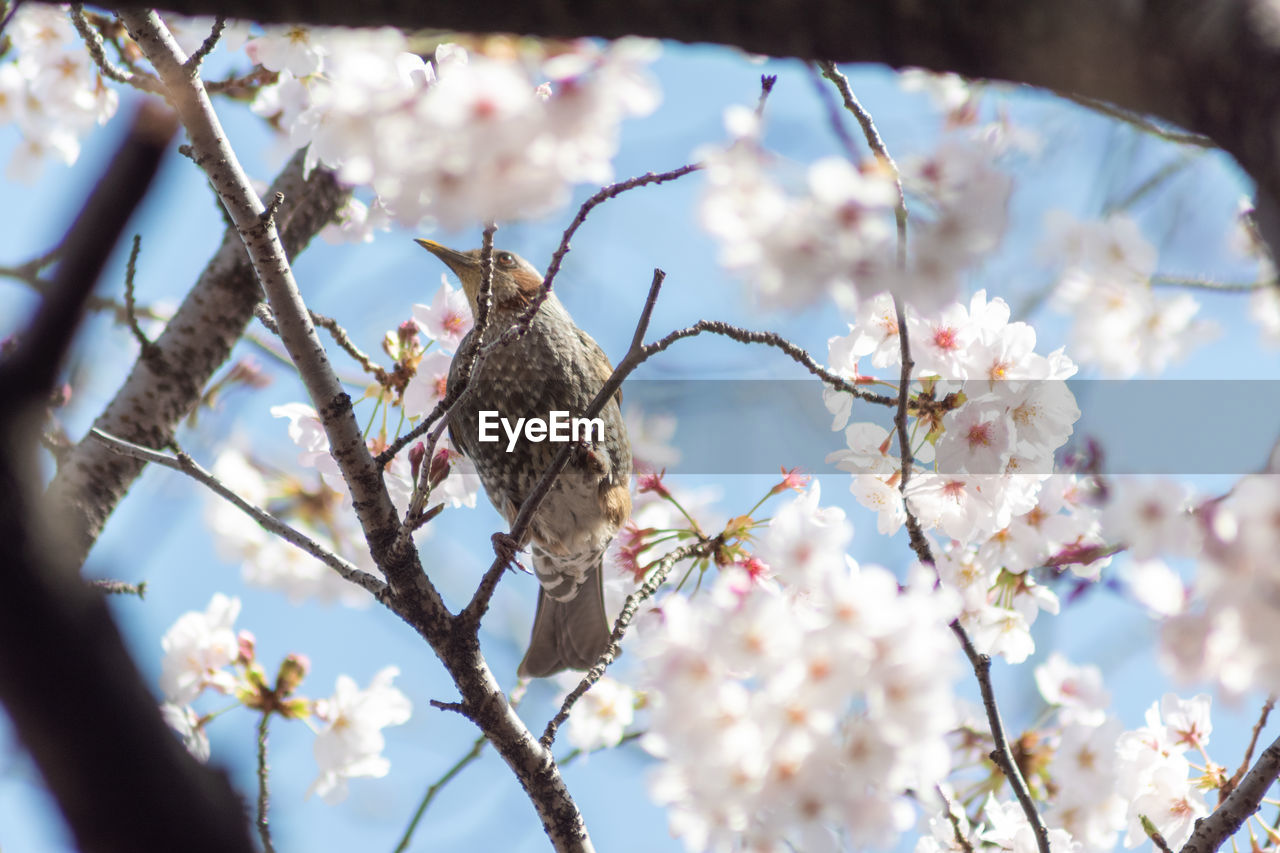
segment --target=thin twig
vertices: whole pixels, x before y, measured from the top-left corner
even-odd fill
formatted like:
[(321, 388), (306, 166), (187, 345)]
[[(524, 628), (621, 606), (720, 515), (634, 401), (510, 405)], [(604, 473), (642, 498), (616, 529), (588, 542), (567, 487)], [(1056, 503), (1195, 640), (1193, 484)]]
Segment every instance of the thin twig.
[(257, 729), (257, 774), (258, 788), (256, 825), (265, 853), (274, 853), (269, 826), (268, 817), (269, 798), (267, 753), (268, 743), (268, 722), (272, 712), (263, 710)]
[(267, 302), (263, 301), (256, 304), (253, 311), (255, 317), (269, 332), (278, 337), (279, 335), (279, 329), (270, 306)]
[(10, 4), (6, 4), (3, 18), (0, 18), (0, 38), (2, 38), (14, 16), (19, 8), (26, 0), (15, 0)]
[(279, 72), (259, 67), (250, 73), (214, 81), (205, 81), (207, 92), (226, 95), (233, 98), (249, 98), (261, 87), (272, 85), (278, 81)]
[(122, 594), (135, 595), (140, 599), (144, 599), (147, 585), (146, 580), (133, 585), (123, 581), (104, 579), (89, 580), (89, 584), (107, 594)]
[(819, 65), (824, 76), (835, 84), (842, 97), (845, 108), (855, 117), (862, 129), (866, 140), (874, 155), (893, 177), (897, 196), (895, 204), (895, 215), (898, 231), (898, 262), (900, 268), (905, 269), (906, 261), (906, 233), (908, 214), (899, 169), (887, 149), (870, 114), (855, 97), (847, 78), (832, 61), (820, 61)]
[(866, 391), (848, 380), (825, 369), (803, 349), (774, 332), (748, 330), (720, 321), (700, 320), (691, 326), (673, 331), (663, 338), (647, 345), (644, 354), (646, 358), (664, 350), (679, 340), (705, 333), (721, 335), (745, 344), (761, 344), (777, 348), (836, 390), (844, 391), (863, 401), (888, 407), (895, 405), (895, 398)]
[(163, 86), (157, 78), (147, 74), (130, 72), (117, 67), (107, 58), (103, 49), (103, 39), (101, 34), (89, 24), (85, 17), (82, 3), (72, 3), (69, 10), (70, 20), (86, 46), (88, 52), (103, 75), (111, 80), (132, 86), (146, 92), (157, 94), (163, 93)]
[(305, 551), (334, 570), (345, 579), (362, 587), (382, 603), (391, 595), (387, 585), (372, 575), (361, 570), (305, 534), (243, 499), (189, 456), (181, 451), (172, 456), (112, 436), (95, 428), (90, 430), (90, 435), (115, 452), (187, 474), (233, 504), (265, 529)]
[(437, 709), (454, 712), (468, 719), (472, 719), (472, 716), (464, 703), (431, 699), (428, 704)]
[(1241, 764), (1235, 772), (1220, 789), (1218, 799), (1220, 804), (1232, 793), (1239, 784), (1250, 766), (1260, 733), (1266, 725), (1270, 712), (1274, 709), (1276, 702), (1276, 696), (1270, 696), (1264, 703), (1259, 716), (1252, 729), (1251, 737)]
[(935, 790), (945, 806), (948, 820), (951, 825), (954, 839), (964, 853), (974, 853), (974, 849), (971, 841), (962, 830), (960, 823), (960, 816), (956, 812), (952, 804), (945, 794), (940, 786), (936, 786)]
[(1174, 287), (1221, 292), (1251, 292), (1269, 287), (1276, 287), (1280, 282), (1269, 280), (1250, 282), (1221, 282), (1205, 278), (1177, 276), (1162, 274), (1155, 274), (1149, 279), (1152, 286)]
[(967, 633), (957, 619), (948, 625), (959, 641), (974, 671), (993, 738), (994, 748), (988, 758), (1004, 773), (1023, 811), (1035, 832), (1040, 853), (1049, 853), (1048, 830), (1041, 817), (1011, 750), (1005, 731), (990, 678), (991, 658), (987, 655), (978, 653)]
[[(1040, 853), (1050, 853), (1048, 831), (1015, 760), (1006, 736), (990, 679), (990, 657), (978, 653), (967, 633), (956, 619), (949, 626), (956, 635), (975, 672), (995, 745), (991, 758), (1004, 773), (1035, 835)], [(907, 499), (907, 491), (913, 462), (907, 420), (913, 366), (904, 306), (896, 292), (893, 296), (899, 335), (901, 369), (895, 416), (895, 425), (899, 447), (901, 479), (899, 483), (911, 545), (921, 562), (934, 566), (931, 548)], [(820, 66), (824, 75), (836, 85), (843, 98), (846, 109), (852, 113), (862, 127), (867, 143), (877, 158), (893, 177), (898, 196), (895, 208), (898, 242), (897, 260), (899, 269), (905, 270), (906, 262), (908, 213), (899, 171), (877, 130), (871, 116), (856, 99), (847, 80), (832, 61), (821, 61)]]
[(557, 765), (562, 768), (584, 755), (610, 748), (616, 748), (642, 738), (648, 731), (642, 729), (627, 732), (622, 735), (617, 744), (610, 747), (599, 747), (591, 749), (575, 748), (556, 761)]
[(1130, 209), (1144, 197), (1148, 195), (1179, 172), (1198, 160), (1204, 152), (1196, 151), (1194, 152), (1185, 152), (1179, 157), (1163, 165), (1120, 199), (1107, 204), (1102, 211), (1102, 216), (1105, 218)]
[(768, 99), (777, 81), (777, 75), (761, 75), (761, 89), (755, 109), (755, 113), (757, 117), (762, 116)]
[(40, 277), (38, 273), (56, 261), (61, 249), (60, 244), (47, 252), (25, 263), (15, 266), (0, 266), (0, 276), (11, 278), (22, 281), (39, 292), (44, 292), (51, 282)]
[(402, 853), (407, 850), (418, 825), (439, 792), (463, 770), (480, 757), (487, 742), (487, 737), (483, 733), (474, 740), (469, 751), (456, 761), (439, 779), (429, 786), (423, 798), (411, 819), (393, 853)]
[(193, 74), (197, 73), (204, 58), (214, 49), (226, 26), (226, 16), (218, 15), (215, 20), (210, 33), (198, 48), (188, 58), (183, 67), (189, 73)]
[(578, 212), (563, 234), (560, 244), (553, 254), (543, 279), (542, 287), (517, 322), (505, 331), (501, 337), (489, 346), (495, 348), (524, 336), (539, 308), (551, 292), (554, 280), (559, 271), (563, 258), (570, 250), (570, 241), (593, 209), (604, 202), (634, 188), (671, 181), (703, 168), (701, 163), (693, 163), (662, 173), (649, 173), (603, 187), (581, 205)]
[(604, 674), (608, 667), (620, 653), (620, 643), (643, 602), (655, 594), (668, 577), (677, 563), (691, 557), (705, 557), (712, 553), (716, 544), (714, 540), (704, 539), (679, 548), (662, 557), (653, 569), (644, 584), (627, 598), (617, 619), (610, 637), (610, 643), (597, 661), (565, 699), (556, 715), (548, 722), (540, 741), (543, 747), (549, 749), (553, 743), (559, 728), (568, 718), (573, 706)]
[(1108, 117), (1122, 121), (1163, 140), (1177, 144), (1206, 148), (1219, 148), (1218, 144), (1208, 137), (1198, 134), (1166, 128), (1137, 113), (1121, 108), (1102, 100), (1072, 93), (1058, 93), (1064, 98)]
[(124, 287), (124, 303), (126, 322), (135, 339), (139, 344), (142, 355), (147, 358), (151, 358), (156, 352), (154, 345), (140, 327), (136, 311), (135, 292), (135, 279), (137, 262), (140, 250), (140, 234), (134, 234), (130, 254), (126, 265)]
[[(313, 324), (317, 327), (326, 329), (337, 345), (361, 366), (363, 370), (372, 375), (380, 378), (386, 376), (386, 371), (374, 362), (372, 358), (357, 347), (341, 324), (334, 319), (309, 309), (309, 313)], [(267, 319), (261, 314), (258, 318), (267, 326)], [(259, 303), (262, 308), (269, 310), (265, 303)]]
[(843, 75), (831, 64), (818, 62), (808, 65), (813, 80), (815, 89), (828, 112), (828, 123), (845, 150), (846, 155), (851, 162), (856, 163), (861, 159), (858, 152), (858, 145), (841, 120), (840, 105), (836, 102), (827, 86), (822, 81), (823, 76), (835, 83), (839, 89), (842, 80), (845, 85), (839, 90), (844, 97), (845, 108), (857, 115), (862, 112), (862, 108), (853, 96)]

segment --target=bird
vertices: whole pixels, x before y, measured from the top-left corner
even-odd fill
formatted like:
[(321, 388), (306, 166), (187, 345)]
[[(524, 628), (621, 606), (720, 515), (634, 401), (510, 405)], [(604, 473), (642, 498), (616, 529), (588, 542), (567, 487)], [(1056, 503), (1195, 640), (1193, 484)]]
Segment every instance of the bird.
[[(516, 672), (522, 678), (547, 677), (566, 669), (589, 670), (609, 646), (612, 635), (603, 600), (603, 560), (607, 547), (631, 515), (631, 447), (621, 412), (621, 390), (608, 400), (599, 414), (604, 430), (585, 450), (573, 454), (540, 505), (519, 548), (531, 547), (533, 571), (540, 585), (529, 647)], [(580, 417), (614, 370), (600, 346), (575, 323), (554, 292), (546, 294), (523, 335), (489, 351), (475, 376), (470, 377), (471, 391), (451, 415), (448, 430), (453, 444), (474, 463), (489, 499), (508, 524), (513, 526), (521, 506), (561, 448), (558, 444), (521, 438), (508, 453), (508, 437), (499, 429), (499, 441), (480, 441), (481, 412), (494, 412), (514, 425), (517, 418), (549, 418), (552, 411), (568, 412), (570, 417)], [(525, 314), (542, 289), (543, 277), (531, 263), (513, 252), (492, 248), (491, 309), (481, 346), (494, 342)], [(458, 276), (474, 318), (478, 316), (478, 299), (482, 280), (481, 249), (460, 252), (427, 239), (415, 240)], [(454, 357), (446, 382), (450, 389), (460, 380), (462, 358)], [(457, 349), (466, 354), (474, 327)]]

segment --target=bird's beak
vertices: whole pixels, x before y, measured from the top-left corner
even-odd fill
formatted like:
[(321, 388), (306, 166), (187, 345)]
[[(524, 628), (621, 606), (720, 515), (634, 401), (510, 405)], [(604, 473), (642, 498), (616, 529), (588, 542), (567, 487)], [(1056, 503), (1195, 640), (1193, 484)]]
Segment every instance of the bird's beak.
[(461, 278), (464, 270), (478, 266), (478, 261), (467, 255), (433, 241), (416, 237), (415, 242), (436, 256)]

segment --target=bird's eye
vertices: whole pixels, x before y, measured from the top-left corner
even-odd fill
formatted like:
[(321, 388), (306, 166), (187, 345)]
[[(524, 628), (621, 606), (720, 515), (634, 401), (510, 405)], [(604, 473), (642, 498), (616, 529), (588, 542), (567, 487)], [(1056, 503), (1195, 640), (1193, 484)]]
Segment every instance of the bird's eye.
[(497, 261), (500, 266), (506, 268), (511, 268), (515, 266), (515, 257), (509, 252), (499, 252), (496, 256)]

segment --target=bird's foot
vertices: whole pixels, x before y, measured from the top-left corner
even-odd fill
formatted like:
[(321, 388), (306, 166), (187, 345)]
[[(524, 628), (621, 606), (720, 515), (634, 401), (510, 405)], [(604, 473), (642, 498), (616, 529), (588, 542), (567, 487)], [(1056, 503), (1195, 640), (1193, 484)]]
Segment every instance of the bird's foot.
[(523, 572), (532, 573), (516, 557), (520, 549), (517, 540), (509, 534), (504, 532), (497, 532), (492, 535), (491, 540), (496, 555), (503, 559), (508, 566), (513, 566)]

